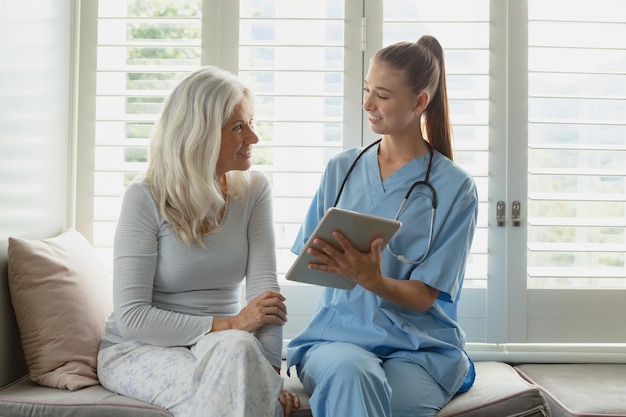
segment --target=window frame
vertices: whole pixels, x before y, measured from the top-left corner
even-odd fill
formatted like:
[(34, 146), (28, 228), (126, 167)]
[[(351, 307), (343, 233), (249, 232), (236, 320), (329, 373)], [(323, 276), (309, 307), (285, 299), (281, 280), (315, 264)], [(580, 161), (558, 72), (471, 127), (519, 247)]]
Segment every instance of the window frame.
[[(512, 200), (522, 201), (522, 219), (526, 218), (528, 147), (527, 20), (518, 17), (527, 15), (528, 1), (510, 1), (490, 0), (490, 69), (489, 186), (488, 209), (489, 273), (488, 288), (465, 288), (459, 308), (459, 320), (463, 328), (476, 337), (470, 337), (467, 349), (474, 358), (511, 360), (517, 358), (551, 360), (558, 356), (559, 360), (580, 361), (589, 360), (626, 362), (626, 340), (615, 333), (615, 329), (626, 329), (620, 318), (626, 316), (626, 291), (592, 290), (528, 289), (526, 282), (527, 227), (523, 220), (520, 227), (511, 227), (509, 220), (505, 227), (496, 227), (496, 201), (506, 202), (508, 221)], [(75, 51), (78, 57), (78, 105), (75, 123), (76, 137), (75, 225), (89, 240), (93, 242), (93, 185), (95, 120), (97, 17), (98, 2), (77, 2), (76, 24), (80, 27), (80, 42)], [(363, 44), (362, 34), (366, 35), (364, 48), (349, 48), (345, 55), (344, 110), (344, 148), (368, 144), (375, 139), (370, 133), (361, 110), (361, 89), (368, 59), (382, 44), (381, 16), (382, 0), (355, 2), (346, 0), (345, 44)], [(224, 0), (202, 0), (203, 10), (215, 10), (213, 14), (203, 13), (202, 64), (215, 64), (236, 73), (238, 69), (238, 24), (227, 24), (223, 22), (237, 22), (239, 17), (239, 2)], [(322, 290), (288, 283), (280, 283), (290, 302), (290, 321), (294, 329), (301, 328), (308, 320), (316, 305), (314, 294)], [(363, 141), (348, 126), (361, 125)], [(579, 343), (581, 322), (586, 330), (585, 343)]]

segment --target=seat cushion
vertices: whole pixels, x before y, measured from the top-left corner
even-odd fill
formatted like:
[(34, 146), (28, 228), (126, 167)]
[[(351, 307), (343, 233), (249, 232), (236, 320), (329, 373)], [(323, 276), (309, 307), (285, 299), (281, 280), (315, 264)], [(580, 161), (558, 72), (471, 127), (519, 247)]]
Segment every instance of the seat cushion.
[(601, 416), (626, 417), (626, 364), (525, 364), (516, 366), (516, 370), (529, 381), (538, 385), (546, 395), (553, 417), (597, 417)]
[(115, 394), (98, 385), (91, 386), (75, 391), (45, 387), (32, 382), (28, 377), (24, 378), (11, 385), (0, 389), (0, 416), (23, 417), (41, 416), (52, 417), (112, 417), (171, 417), (174, 415), (162, 408)]
[[(456, 396), (441, 410), (437, 413), (436, 417), (451, 417), (455, 416), (478, 417), (510, 416), (543, 417), (547, 415), (547, 402), (537, 386), (521, 377), (511, 365), (498, 362), (476, 362), (476, 380), (474, 386), (467, 392)], [(313, 417), (308, 402), (309, 397), (296, 375), (296, 371), (292, 368), (291, 377), (287, 377), (283, 368), (283, 375), (285, 379), (285, 388), (300, 395), (301, 409), (294, 413), (293, 417)]]
[(547, 402), (537, 386), (521, 377), (510, 364), (499, 362), (484, 361), (486, 362), (476, 362), (476, 379), (474, 384), (468, 392), (457, 395), (437, 413), (436, 417), (451, 417), (455, 416), (476, 417), (511, 416), (545, 417), (547, 413)]

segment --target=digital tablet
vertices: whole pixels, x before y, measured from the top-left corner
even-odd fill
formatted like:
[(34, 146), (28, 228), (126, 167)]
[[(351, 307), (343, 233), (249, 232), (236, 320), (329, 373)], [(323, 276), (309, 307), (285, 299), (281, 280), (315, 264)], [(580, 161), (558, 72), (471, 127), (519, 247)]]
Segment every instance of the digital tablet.
[(349, 290), (355, 287), (355, 283), (339, 275), (323, 271), (308, 269), (308, 263), (320, 262), (317, 258), (307, 253), (307, 248), (316, 246), (312, 244), (313, 238), (321, 238), (340, 250), (339, 244), (331, 234), (336, 230), (344, 234), (356, 248), (363, 252), (369, 251), (371, 240), (381, 236), (384, 240), (381, 247), (385, 246), (401, 225), (400, 221), (343, 209), (331, 207), (324, 215), (291, 267), (285, 276), (287, 280)]

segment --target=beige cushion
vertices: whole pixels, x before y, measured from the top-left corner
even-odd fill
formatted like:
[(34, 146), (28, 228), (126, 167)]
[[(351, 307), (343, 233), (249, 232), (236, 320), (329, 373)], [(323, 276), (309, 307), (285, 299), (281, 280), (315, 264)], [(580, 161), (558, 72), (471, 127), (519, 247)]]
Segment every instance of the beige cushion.
[(96, 361), (99, 343), (104, 331), (105, 318), (112, 309), (110, 279), (90, 244), (81, 234), (75, 231), (69, 231), (53, 238), (42, 240), (32, 240), (10, 237), (8, 251), (8, 280), (11, 297), (17, 321), (24, 354), (31, 378), (35, 382), (45, 386), (73, 390), (97, 384)]
[[(485, 361), (475, 362), (476, 370), (476, 381), (469, 391), (456, 396), (436, 414), (436, 417), (486, 417), (517, 416), (539, 417), (548, 415), (548, 405), (538, 386), (523, 379), (511, 365), (501, 362)], [(284, 365), (281, 373), (285, 379), (285, 388), (299, 395), (301, 408), (293, 412), (293, 417), (312, 417), (312, 413), (309, 403), (309, 396), (297, 376), (295, 368), (291, 368), (291, 376), (286, 376), (286, 369)]]
[(599, 417), (598, 416), (622, 417), (626, 416), (626, 364), (620, 363), (581, 363), (559, 364), (543, 364), (524, 364), (516, 366), (516, 370), (527, 380), (538, 385), (546, 395), (553, 416)]
[(5, 417), (140, 417), (173, 417), (172, 413), (163, 408), (111, 392), (100, 385), (91, 386), (77, 391), (59, 390), (41, 386), (25, 378), (5, 388), (0, 388), (0, 416)]
[(511, 365), (502, 362), (488, 361), (475, 361), (476, 379), (469, 391), (457, 395), (437, 413), (435, 417), (481, 417), (520, 416), (537, 417), (549, 415), (547, 403), (538, 386), (523, 379)]

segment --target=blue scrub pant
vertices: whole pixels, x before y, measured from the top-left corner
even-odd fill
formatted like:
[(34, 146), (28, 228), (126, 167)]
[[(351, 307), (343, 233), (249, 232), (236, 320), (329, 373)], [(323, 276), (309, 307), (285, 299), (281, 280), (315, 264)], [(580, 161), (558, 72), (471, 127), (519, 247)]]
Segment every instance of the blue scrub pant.
[(349, 343), (327, 342), (310, 348), (297, 368), (298, 375), (308, 393), (312, 394), (310, 400), (312, 412), (315, 417), (357, 416), (362, 417), (432, 417), (449, 401), (450, 396), (421, 366), (402, 359), (389, 359), (384, 361), (374, 354), (358, 346)]

